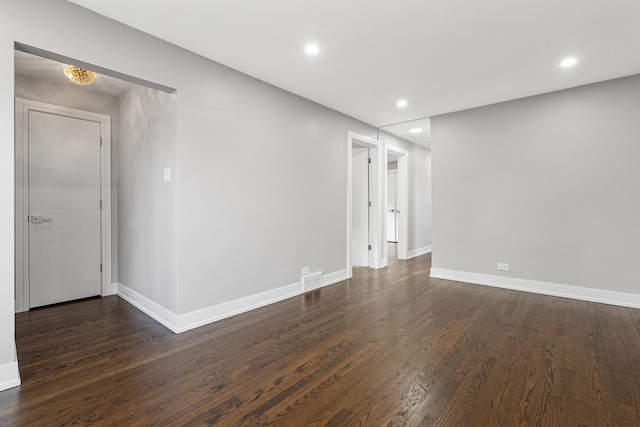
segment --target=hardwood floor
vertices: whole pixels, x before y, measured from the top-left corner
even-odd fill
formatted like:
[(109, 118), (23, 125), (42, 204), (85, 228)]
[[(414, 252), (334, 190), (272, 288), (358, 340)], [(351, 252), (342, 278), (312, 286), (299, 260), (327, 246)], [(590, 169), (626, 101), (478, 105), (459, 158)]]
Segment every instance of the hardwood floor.
[(16, 315), (17, 345), (23, 385), (0, 393), (0, 425), (50, 426), (72, 424), (166, 426), (198, 425), (371, 426), (640, 426), (640, 311), (636, 310), (440, 280), (429, 280), (430, 255), (406, 261), (395, 261), (384, 270), (356, 269), (354, 279), (178, 335), (174, 334), (118, 297), (90, 300)]

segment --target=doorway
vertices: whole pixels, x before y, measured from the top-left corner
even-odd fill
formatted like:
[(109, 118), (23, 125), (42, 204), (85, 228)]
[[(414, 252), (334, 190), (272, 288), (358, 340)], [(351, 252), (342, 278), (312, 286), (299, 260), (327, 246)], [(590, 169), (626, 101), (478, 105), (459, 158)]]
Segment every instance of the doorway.
[(397, 216), (400, 212), (397, 203), (397, 159), (394, 161), (387, 161), (388, 168), (387, 173), (387, 243), (398, 243), (398, 221)]
[(360, 266), (372, 268), (381, 268), (386, 266), (386, 251), (384, 247), (385, 237), (383, 233), (383, 227), (382, 214), (384, 189), (382, 176), (382, 172), (386, 169), (382, 163), (384, 153), (378, 140), (352, 132), (348, 132), (347, 175), (347, 269), (348, 277), (352, 278), (352, 268)]
[(386, 217), (387, 253), (387, 260), (397, 260), (398, 228), (398, 216), (400, 211), (397, 205), (397, 158), (393, 155), (388, 153), (387, 166), (387, 178)]
[(385, 235), (386, 239), (385, 252), (384, 256), (387, 261), (395, 258), (404, 260), (408, 259), (408, 151), (396, 146), (389, 145), (385, 145), (385, 199)]
[(370, 179), (371, 149), (353, 143), (352, 148), (352, 205), (351, 262), (353, 267), (370, 267), (371, 238), (370, 219), (371, 214)]
[(16, 311), (24, 311), (37, 307), (109, 293), (111, 278), (111, 221), (110, 214), (111, 194), (110, 187), (111, 153), (110, 116), (16, 98)]

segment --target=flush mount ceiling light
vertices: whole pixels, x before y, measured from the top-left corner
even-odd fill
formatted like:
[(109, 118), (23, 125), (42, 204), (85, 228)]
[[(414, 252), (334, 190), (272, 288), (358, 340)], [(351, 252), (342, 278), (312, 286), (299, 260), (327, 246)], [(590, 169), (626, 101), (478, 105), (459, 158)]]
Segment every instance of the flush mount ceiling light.
[(397, 106), (402, 108), (407, 106), (407, 104), (408, 104), (406, 100), (400, 100), (397, 102)]
[(71, 81), (79, 85), (89, 85), (94, 82), (96, 77), (96, 73), (92, 71), (82, 68), (70, 65), (64, 65), (63, 71), (66, 77)]
[(315, 55), (319, 53), (319, 49), (318, 45), (314, 44), (310, 44), (305, 47), (305, 52), (309, 55)]
[(421, 128), (413, 128), (408, 131), (411, 133), (419, 133), (423, 132), (423, 129)]
[(570, 68), (577, 64), (578, 60), (574, 57), (570, 57), (565, 59), (560, 63), (561, 67), (566, 68)]

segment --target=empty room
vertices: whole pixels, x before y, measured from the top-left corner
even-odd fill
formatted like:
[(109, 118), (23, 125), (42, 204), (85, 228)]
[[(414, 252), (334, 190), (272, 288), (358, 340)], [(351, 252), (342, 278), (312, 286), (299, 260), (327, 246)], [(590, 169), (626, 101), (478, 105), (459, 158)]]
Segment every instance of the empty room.
[(3, 0), (0, 4), (0, 378), (0, 426), (102, 425), (107, 426), (259, 425), (306, 426), (640, 426), (640, 278), (635, 262), (640, 253), (640, 58), (640, 3), (630, 0), (538, 2), (275, 0), (271, 1)]

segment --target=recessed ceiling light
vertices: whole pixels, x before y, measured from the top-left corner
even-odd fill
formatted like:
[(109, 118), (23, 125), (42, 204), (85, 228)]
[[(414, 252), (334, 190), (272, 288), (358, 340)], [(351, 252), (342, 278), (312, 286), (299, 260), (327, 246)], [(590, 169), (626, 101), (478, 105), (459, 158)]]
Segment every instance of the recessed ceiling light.
[(400, 107), (406, 107), (408, 103), (407, 102), (406, 100), (400, 100), (397, 102), (397, 106)]
[(411, 133), (419, 133), (423, 132), (423, 129), (421, 128), (413, 128), (408, 131)]
[(560, 63), (561, 67), (565, 68), (569, 68), (572, 67), (577, 64), (578, 60), (574, 57), (570, 57), (565, 59)]
[(305, 49), (306, 53), (310, 55), (315, 55), (319, 53), (319, 49), (318, 45), (314, 44), (310, 44), (305, 47)]

